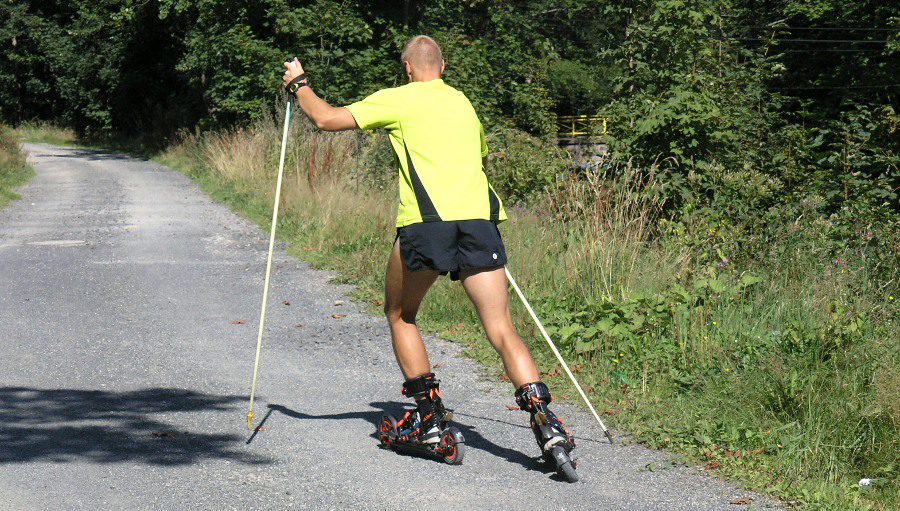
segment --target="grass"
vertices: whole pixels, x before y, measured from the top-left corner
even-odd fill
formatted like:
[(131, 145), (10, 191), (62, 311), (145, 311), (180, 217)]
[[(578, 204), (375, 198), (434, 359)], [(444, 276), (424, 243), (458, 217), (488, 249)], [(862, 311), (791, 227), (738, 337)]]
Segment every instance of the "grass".
[(73, 130), (66, 128), (62, 128), (55, 124), (46, 122), (27, 122), (18, 126), (15, 130), (20, 137), (28, 142), (67, 146), (82, 146)]
[(0, 208), (5, 207), (9, 202), (21, 198), (13, 190), (27, 183), (34, 174), (33, 170), (27, 165), (25, 157), (19, 147), (19, 139), (15, 132), (6, 126), (0, 125)]
[[(848, 254), (846, 265), (833, 263), (831, 255), (810, 245), (820, 227), (815, 220), (797, 220), (774, 239), (770, 252), (738, 262), (710, 264), (700, 249), (675, 235), (659, 236), (660, 204), (638, 192), (655, 180), (653, 169), (618, 168), (609, 173), (563, 179), (530, 208), (509, 207), (511, 220), (502, 227), (513, 272), (566, 355), (598, 409), (635, 441), (681, 454), (684, 459), (752, 488), (812, 509), (895, 509), (900, 503), (897, 486), (900, 414), (900, 379), (895, 278), (876, 280), (861, 258)], [(326, 135), (310, 130), (305, 122), (294, 122), (287, 162), (278, 233), (294, 255), (337, 273), (342, 281), (355, 284), (357, 298), (380, 310), (384, 265), (392, 241), (396, 192), (383, 139), (361, 134)], [(269, 119), (246, 129), (186, 136), (156, 156), (158, 160), (191, 176), (210, 195), (266, 228), (270, 220), (281, 120)], [(442, 278), (425, 299), (418, 323), (423, 330), (465, 344), (467, 354), (502, 375), (498, 357), (484, 340), (474, 313), (460, 287)], [(515, 303), (513, 314), (549, 385), (560, 398), (578, 400), (522, 309)], [(857, 484), (862, 477), (873, 480), (869, 487)]]
[(23, 122), (13, 130), (17, 137), (27, 142), (93, 150), (107, 150), (112, 149), (130, 154), (139, 158), (149, 159), (160, 152), (167, 144), (167, 140), (149, 135), (96, 135), (79, 136), (74, 130), (46, 121)]

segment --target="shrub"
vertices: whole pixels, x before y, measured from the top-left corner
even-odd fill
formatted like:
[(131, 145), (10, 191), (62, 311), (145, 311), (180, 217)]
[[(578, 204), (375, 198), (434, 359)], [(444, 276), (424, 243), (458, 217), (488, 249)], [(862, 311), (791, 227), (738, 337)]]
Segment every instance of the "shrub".
[(486, 137), (491, 151), (487, 171), (491, 184), (507, 204), (529, 204), (540, 198), (543, 192), (553, 185), (556, 180), (568, 172), (572, 164), (564, 150), (560, 149), (522, 131), (514, 129), (499, 129)]

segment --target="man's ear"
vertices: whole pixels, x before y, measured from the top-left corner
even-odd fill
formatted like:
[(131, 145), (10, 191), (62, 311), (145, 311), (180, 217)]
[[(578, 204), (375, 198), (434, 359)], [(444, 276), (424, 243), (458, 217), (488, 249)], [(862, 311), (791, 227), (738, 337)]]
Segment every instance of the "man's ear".
[(446, 63), (442, 58), (442, 63), (441, 67), (440, 74), (443, 74), (445, 69)]
[(411, 65), (408, 61), (404, 61), (404, 63), (405, 71), (409, 79), (411, 80), (412, 76), (412, 70)]

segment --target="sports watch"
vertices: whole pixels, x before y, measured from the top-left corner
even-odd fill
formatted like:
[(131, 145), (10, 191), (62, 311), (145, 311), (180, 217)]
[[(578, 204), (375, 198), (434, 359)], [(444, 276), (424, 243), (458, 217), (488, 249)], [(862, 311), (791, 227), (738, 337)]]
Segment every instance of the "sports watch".
[(305, 73), (302, 73), (290, 81), (286, 87), (286, 90), (291, 94), (296, 94), (298, 90), (305, 86), (308, 86), (308, 82)]

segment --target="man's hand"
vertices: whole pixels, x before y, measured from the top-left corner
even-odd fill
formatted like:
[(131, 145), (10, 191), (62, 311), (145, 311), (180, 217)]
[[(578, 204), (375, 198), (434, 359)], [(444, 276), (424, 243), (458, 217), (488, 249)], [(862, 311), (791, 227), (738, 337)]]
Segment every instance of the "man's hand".
[(284, 66), (286, 70), (283, 76), (283, 84), (286, 88), (290, 82), (295, 78), (300, 75), (304, 73), (302, 65), (299, 60), (295, 57), (292, 61), (285, 62)]

